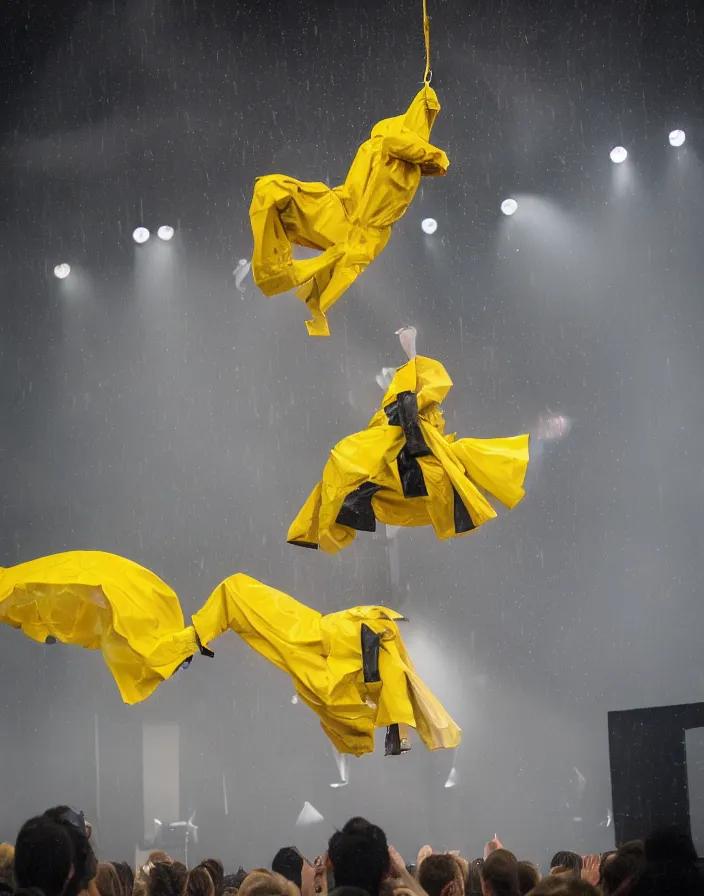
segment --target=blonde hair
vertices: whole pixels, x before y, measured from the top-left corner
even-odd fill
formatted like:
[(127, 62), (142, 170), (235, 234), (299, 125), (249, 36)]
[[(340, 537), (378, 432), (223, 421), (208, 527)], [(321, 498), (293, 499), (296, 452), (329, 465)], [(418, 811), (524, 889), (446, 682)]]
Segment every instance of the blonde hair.
[(238, 896), (299, 896), (300, 892), (297, 886), (279, 874), (265, 869), (254, 869), (247, 875), (238, 891)]
[(0, 843), (0, 871), (10, 870), (13, 866), (15, 849), (11, 844), (5, 843)]

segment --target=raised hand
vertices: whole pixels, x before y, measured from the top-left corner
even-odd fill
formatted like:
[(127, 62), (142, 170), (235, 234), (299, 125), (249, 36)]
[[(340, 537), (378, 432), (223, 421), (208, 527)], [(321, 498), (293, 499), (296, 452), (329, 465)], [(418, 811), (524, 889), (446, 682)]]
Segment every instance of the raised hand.
[(416, 357), (416, 342), (417, 332), (414, 326), (405, 326), (395, 332), (399, 337), (402, 346), (409, 360), (411, 360)]
[(598, 884), (600, 873), (600, 857), (597, 853), (596, 855), (588, 855), (583, 857), (583, 866), (581, 875), (583, 880), (594, 886)]
[(497, 834), (495, 834), (493, 839), (487, 842), (484, 848), (484, 859), (486, 860), (491, 853), (499, 849), (504, 849), (499, 839)]
[(433, 849), (430, 845), (425, 845), (419, 850), (416, 861), (416, 872), (423, 861), (429, 856), (433, 853)]

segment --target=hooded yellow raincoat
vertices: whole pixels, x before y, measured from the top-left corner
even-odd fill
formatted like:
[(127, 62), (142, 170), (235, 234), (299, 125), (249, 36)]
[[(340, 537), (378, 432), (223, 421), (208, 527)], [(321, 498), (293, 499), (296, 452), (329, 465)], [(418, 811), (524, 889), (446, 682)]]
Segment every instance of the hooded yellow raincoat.
[(75, 551), (39, 559), (0, 570), (0, 620), (41, 643), (52, 637), (64, 643), (101, 651), (125, 702), (132, 704), (145, 699), (197, 651), (213, 656), (207, 645), (230, 628), (264, 657), (290, 675), (301, 698), (320, 717), (322, 728), (339, 751), (359, 755), (374, 750), (374, 728), (394, 725), (416, 727), (429, 749), (457, 746), (461, 732), (412, 668), (396, 624), (399, 614), (381, 607), (362, 607), (324, 616), (283, 593), (240, 573), (220, 584), (186, 628), (177, 596), (156, 574), (122, 557), (102, 552)]
[[(420, 678), (416, 675), (400, 635), (396, 621), (403, 618), (395, 611), (379, 606), (364, 606), (324, 616), (283, 593), (242, 574), (237, 574), (224, 581), (213, 593), (201, 611), (192, 618), (202, 643), (207, 644), (229, 628), (269, 661), (290, 675), (298, 695), (319, 717), (323, 730), (339, 752), (360, 755), (374, 751), (374, 729), (394, 725), (415, 727), (428, 749), (451, 748), (460, 744), (461, 731)], [(364, 653), (364, 640), (372, 646), (371, 653)]]
[(376, 521), (403, 527), (432, 525), (439, 539), (447, 539), (471, 531), (497, 515), (480, 488), (491, 494), (511, 509), (524, 497), (523, 485), (529, 457), (529, 435), (492, 439), (459, 439), (444, 433), (445, 423), (440, 406), (453, 384), (442, 363), (420, 356), (399, 368), (384, 397), (381, 409), (372, 419), (367, 429), (344, 439), (334, 447), (319, 481), (288, 531), (288, 542), (334, 553), (350, 545), (357, 531), (375, 531)]
[[(404, 115), (382, 120), (372, 130), (371, 138), (360, 146), (343, 186), (332, 189), (320, 182), (304, 182), (279, 174), (256, 179), (250, 215), (254, 239), (252, 266), (254, 280), (267, 297), (299, 287), (298, 297), (306, 302), (313, 318), (307, 325), (309, 335), (328, 336), (329, 331), (325, 313), (384, 248), (390, 236), (392, 225), (404, 215), (414, 197), (422, 176), (444, 175), (450, 165), (446, 153), (427, 142), (440, 106), (434, 90), (426, 84), (419, 92)], [(320, 250), (322, 254), (310, 260), (293, 260), (292, 244)]]

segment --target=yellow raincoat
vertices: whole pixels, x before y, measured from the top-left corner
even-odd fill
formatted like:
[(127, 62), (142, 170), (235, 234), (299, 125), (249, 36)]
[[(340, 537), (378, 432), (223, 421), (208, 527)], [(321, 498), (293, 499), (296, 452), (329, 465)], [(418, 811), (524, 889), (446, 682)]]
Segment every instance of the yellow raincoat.
[(528, 435), (494, 439), (460, 439), (444, 434), (445, 423), (440, 406), (453, 384), (442, 363), (420, 356), (399, 368), (384, 397), (381, 409), (372, 419), (367, 429), (344, 439), (334, 447), (319, 481), (288, 531), (288, 542), (334, 553), (350, 545), (357, 531), (375, 531), (376, 521), (403, 527), (432, 525), (439, 539), (447, 539), (471, 531), (497, 515), (479, 488), (491, 494), (511, 509), (524, 497), (523, 483), (529, 458)]
[[(283, 593), (242, 574), (237, 574), (224, 581), (192, 620), (202, 643), (207, 644), (229, 628), (269, 661), (290, 675), (298, 695), (319, 717), (323, 730), (339, 752), (357, 755), (374, 752), (374, 728), (396, 725), (415, 727), (428, 749), (451, 748), (460, 744), (461, 731), (415, 672), (400, 635), (396, 621), (404, 617), (392, 610), (376, 606), (364, 606), (324, 616)], [(374, 656), (363, 653), (363, 637), (378, 645)]]
[(429, 749), (457, 746), (461, 732), (414, 671), (396, 626), (399, 614), (381, 607), (360, 607), (325, 617), (281, 592), (240, 573), (223, 581), (193, 618), (191, 626), (185, 627), (177, 595), (152, 572), (122, 557), (102, 552), (75, 551), (39, 559), (0, 570), (0, 620), (41, 643), (52, 637), (64, 643), (101, 651), (125, 702), (132, 704), (145, 699), (197, 651), (213, 656), (206, 645), (230, 628), (273, 664), (290, 674), (300, 698), (318, 714), (324, 731), (339, 751), (359, 755), (374, 750), (374, 728), (395, 725), (416, 727)]
[[(382, 120), (373, 128), (370, 139), (360, 146), (343, 186), (332, 189), (320, 182), (303, 182), (279, 173), (256, 179), (250, 213), (254, 242), (252, 269), (254, 280), (267, 297), (299, 286), (298, 297), (307, 303), (313, 319), (306, 323), (310, 336), (328, 336), (329, 331), (325, 313), (384, 248), (390, 236), (392, 225), (404, 215), (414, 197), (422, 176), (444, 175), (449, 165), (446, 153), (427, 142), (440, 106), (434, 90), (426, 84), (419, 92), (404, 115)], [(310, 260), (293, 260), (292, 244), (320, 250), (322, 254)]]
[(40, 558), (8, 568), (0, 568), (0, 621), (21, 630), (35, 641), (44, 642), (49, 638), (90, 649), (99, 649), (114, 677), (124, 701), (133, 704), (145, 699), (188, 658), (198, 651), (193, 628), (186, 629), (178, 597), (157, 575), (129, 560), (109, 553), (93, 551), (74, 551)]

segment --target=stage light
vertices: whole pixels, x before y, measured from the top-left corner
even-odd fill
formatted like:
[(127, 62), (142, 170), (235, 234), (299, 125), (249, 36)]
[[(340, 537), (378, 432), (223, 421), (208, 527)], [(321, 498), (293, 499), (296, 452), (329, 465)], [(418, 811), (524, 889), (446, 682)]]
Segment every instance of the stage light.
[(163, 241), (168, 241), (172, 239), (175, 232), (173, 227), (166, 225), (159, 227), (157, 232), (157, 236)]
[(150, 233), (148, 229), (144, 227), (137, 227), (133, 233), (133, 240), (139, 244), (144, 244), (150, 237)]
[(438, 228), (438, 224), (436, 220), (432, 218), (426, 218), (421, 222), (421, 226), (423, 231), (426, 235), (431, 235), (435, 233)]
[(502, 202), (501, 206), (501, 210), (504, 214), (508, 216), (512, 216), (517, 211), (518, 205), (515, 199), (509, 198)]
[(70, 265), (63, 263), (55, 266), (54, 271), (54, 275), (59, 279), (64, 279), (68, 277), (71, 271)]
[(674, 147), (679, 147), (683, 145), (686, 138), (684, 130), (677, 129), (670, 132), (669, 136), (669, 140), (670, 144)]
[(616, 164), (619, 164), (625, 161), (628, 155), (627, 151), (624, 147), (620, 146), (616, 146), (611, 150), (610, 155), (611, 161)]

